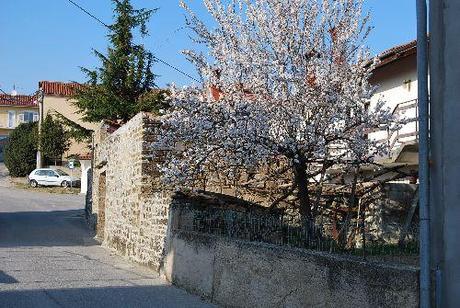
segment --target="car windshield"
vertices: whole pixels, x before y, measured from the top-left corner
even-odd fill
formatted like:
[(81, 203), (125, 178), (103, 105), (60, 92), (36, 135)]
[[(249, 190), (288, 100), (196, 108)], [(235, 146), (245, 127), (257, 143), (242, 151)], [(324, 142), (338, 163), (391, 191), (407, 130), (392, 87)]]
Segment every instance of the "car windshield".
[(61, 176), (67, 176), (69, 175), (65, 172), (59, 169), (56, 169), (55, 172), (59, 174)]

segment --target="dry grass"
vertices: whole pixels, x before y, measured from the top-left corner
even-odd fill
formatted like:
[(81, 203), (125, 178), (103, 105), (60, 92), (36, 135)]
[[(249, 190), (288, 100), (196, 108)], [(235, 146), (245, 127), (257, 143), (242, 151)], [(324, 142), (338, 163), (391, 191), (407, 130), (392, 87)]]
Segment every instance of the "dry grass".
[(56, 194), (79, 194), (80, 192), (80, 188), (74, 188), (52, 187), (46, 187), (42, 186), (35, 188), (31, 187), (27, 182), (21, 181), (12, 181), (15, 188), (32, 191), (38, 192), (42, 192)]

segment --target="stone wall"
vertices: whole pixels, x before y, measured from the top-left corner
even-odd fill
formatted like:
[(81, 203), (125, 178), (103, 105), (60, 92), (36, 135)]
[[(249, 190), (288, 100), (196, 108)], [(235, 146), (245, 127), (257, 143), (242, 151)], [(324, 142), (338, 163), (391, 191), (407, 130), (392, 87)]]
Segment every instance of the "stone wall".
[[(415, 197), (418, 185), (401, 183), (388, 183), (384, 185), (383, 190), (379, 195), (379, 199), (370, 205), (366, 213), (366, 220), (367, 240), (370, 242), (378, 242), (388, 244), (397, 244), (399, 240)], [(410, 229), (406, 239), (409, 241), (417, 241), (418, 233), (418, 207), (413, 216), (409, 227)]]
[(93, 220), (97, 225), (96, 229), (98, 238), (102, 241), (103, 245), (116, 250), (121, 254), (136, 262), (158, 269), (163, 250), (167, 225), (168, 206), (170, 202), (170, 193), (163, 191), (159, 191), (154, 180), (159, 172), (156, 168), (154, 152), (150, 145), (155, 139), (160, 124), (151, 114), (141, 113), (110, 135), (108, 126), (102, 125), (95, 135), (94, 165), (93, 172), (92, 206)]
[[(303, 307), (307, 306), (346, 307), (416, 307), (418, 302), (417, 269), (408, 266), (400, 267), (376, 264), (323, 253), (227, 238), (177, 229), (177, 221), (194, 223), (194, 217), (187, 214), (187, 208), (194, 209), (197, 201), (203, 210), (204, 199), (180, 195), (159, 189), (157, 164), (162, 155), (154, 151), (151, 146), (157, 136), (160, 123), (151, 114), (141, 113), (119, 129), (111, 133), (112, 129), (103, 124), (94, 136), (94, 151), (92, 191), (90, 220), (96, 225), (97, 235), (105, 246), (111, 248), (135, 262), (148, 266), (161, 273), (171, 282), (218, 304), (231, 307), (261, 306), (274, 307)], [(233, 200), (222, 203), (222, 198), (216, 196), (216, 203), (204, 207), (227, 207)], [(233, 206), (235, 210), (248, 210), (247, 205), (236, 202)], [(251, 210), (260, 211), (254, 204)]]

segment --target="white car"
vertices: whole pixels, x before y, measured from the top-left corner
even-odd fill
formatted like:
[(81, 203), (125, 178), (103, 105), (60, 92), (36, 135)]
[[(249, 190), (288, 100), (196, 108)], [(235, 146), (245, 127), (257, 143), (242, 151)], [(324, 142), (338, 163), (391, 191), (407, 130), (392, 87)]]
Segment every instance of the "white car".
[(30, 173), (28, 177), (29, 183), (32, 187), (46, 186), (76, 187), (80, 185), (80, 179), (72, 177), (63, 171), (59, 169), (42, 168), (40, 169), (36, 169)]

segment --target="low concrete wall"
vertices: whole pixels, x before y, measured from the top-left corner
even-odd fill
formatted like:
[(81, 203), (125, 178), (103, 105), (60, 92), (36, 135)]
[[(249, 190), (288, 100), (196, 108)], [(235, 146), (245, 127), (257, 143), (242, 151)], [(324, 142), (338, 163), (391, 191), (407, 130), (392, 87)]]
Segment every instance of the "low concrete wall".
[(178, 231), (171, 233), (162, 270), (166, 278), (176, 285), (210, 300), (215, 303), (229, 307), (418, 307), (418, 270), (410, 267), (396, 267), (367, 263), (322, 253), (318, 253), (297, 249), (282, 248), (278, 246), (247, 242), (190, 232)]

